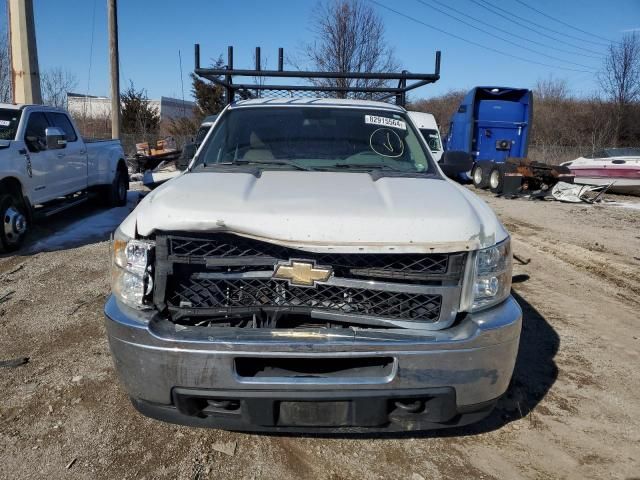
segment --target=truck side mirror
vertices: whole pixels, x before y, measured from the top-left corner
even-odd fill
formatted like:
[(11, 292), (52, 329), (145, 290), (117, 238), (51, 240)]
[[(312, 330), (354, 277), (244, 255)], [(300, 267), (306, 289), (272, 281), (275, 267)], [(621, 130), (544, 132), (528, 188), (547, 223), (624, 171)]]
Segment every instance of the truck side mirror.
[(473, 166), (473, 158), (471, 154), (463, 151), (445, 151), (439, 163), (439, 166), (448, 177), (456, 179), (459, 174), (470, 171)]
[(60, 128), (56, 127), (47, 127), (45, 130), (47, 149), (61, 149), (66, 147), (67, 143), (65, 134)]

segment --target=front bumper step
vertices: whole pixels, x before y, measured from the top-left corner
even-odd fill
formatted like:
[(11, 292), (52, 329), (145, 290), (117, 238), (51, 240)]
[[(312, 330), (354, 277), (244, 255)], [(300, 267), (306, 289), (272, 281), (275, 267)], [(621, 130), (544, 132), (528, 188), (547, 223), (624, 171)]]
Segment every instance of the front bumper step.
[(239, 431), (289, 432), (297, 431), (326, 433), (350, 431), (362, 432), (423, 430), (459, 426), (475, 422), (487, 416), (494, 407), (496, 400), (473, 406), (466, 406), (461, 412), (456, 408), (455, 389), (448, 387), (436, 388), (399, 390), (382, 392), (378, 390), (342, 391), (228, 391), (174, 388), (172, 393), (173, 405), (161, 405), (132, 398), (133, 405), (144, 415), (164, 421), (184, 425), (220, 428)]
[(107, 332), (118, 375), (137, 408), (146, 415), (173, 423), (252, 431), (301, 431), (362, 428), (392, 431), (419, 430), (467, 424), (480, 419), (490, 412), (485, 407), (506, 392), (514, 368), (521, 325), (521, 310), (512, 298), (493, 308), (465, 316), (455, 325), (445, 330), (429, 332), (403, 329), (300, 329), (284, 330), (181, 326), (170, 323), (154, 312), (135, 311), (120, 304), (112, 297), (105, 307)]

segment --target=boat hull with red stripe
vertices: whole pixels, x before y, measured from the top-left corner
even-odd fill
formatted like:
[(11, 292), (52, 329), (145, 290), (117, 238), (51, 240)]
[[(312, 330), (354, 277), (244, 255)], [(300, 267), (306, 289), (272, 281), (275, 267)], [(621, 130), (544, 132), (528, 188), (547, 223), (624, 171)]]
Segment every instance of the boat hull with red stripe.
[[(575, 176), (575, 183), (593, 185), (612, 185), (607, 191), (627, 194), (640, 195), (640, 149), (625, 149), (607, 149), (592, 156), (582, 157), (562, 164), (570, 169)], [(605, 156), (607, 154), (612, 156)]]

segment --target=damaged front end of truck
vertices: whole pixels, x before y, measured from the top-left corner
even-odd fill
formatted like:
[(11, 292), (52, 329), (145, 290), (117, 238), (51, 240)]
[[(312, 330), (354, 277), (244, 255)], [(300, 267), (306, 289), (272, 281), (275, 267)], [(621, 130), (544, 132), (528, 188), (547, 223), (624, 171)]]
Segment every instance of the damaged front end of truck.
[[(268, 432), (401, 431), (463, 426), (485, 417), (508, 387), (517, 354), (522, 312), (510, 295), (512, 255), (509, 236), (492, 211), (468, 190), (447, 179), (429, 153), (428, 147), (402, 107), (374, 101), (339, 99), (256, 99), (234, 102), (223, 111), (186, 172), (148, 194), (114, 234), (112, 253), (112, 294), (105, 307), (107, 333), (118, 374), (136, 409), (153, 418), (187, 425)], [(228, 82), (230, 98), (247, 90), (240, 84)], [(408, 89), (404, 72), (405, 86), (385, 93), (401, 99)], [(465, 159), (460, 156), (448, 168), (465, 168)], [(218, 71), (202, 71), (215, 80)]]

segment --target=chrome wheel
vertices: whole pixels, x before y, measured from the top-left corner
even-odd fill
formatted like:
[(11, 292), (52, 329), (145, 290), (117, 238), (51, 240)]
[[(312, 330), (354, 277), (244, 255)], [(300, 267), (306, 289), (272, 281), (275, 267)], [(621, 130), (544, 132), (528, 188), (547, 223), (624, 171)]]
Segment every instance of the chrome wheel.
[(473, 183), (476, 185), (480, 185), (482, 182), (483, 173), (481, 168), (480, 167), (476, 167), (473, 171)]
[(20, 240), (20, 236), (26, 232), (27, 226), (26, 217), (12, 206), (4, 212), (3, 219), (3, 224), (6, 241), (11, 244), (18, 244)]
[(497, 189), (499, 185), (500, 179), (500, 175), (498, 170), (496, 169), (495, 169), (491, 172), (489, 182), (491, 188), (493, 189)]

